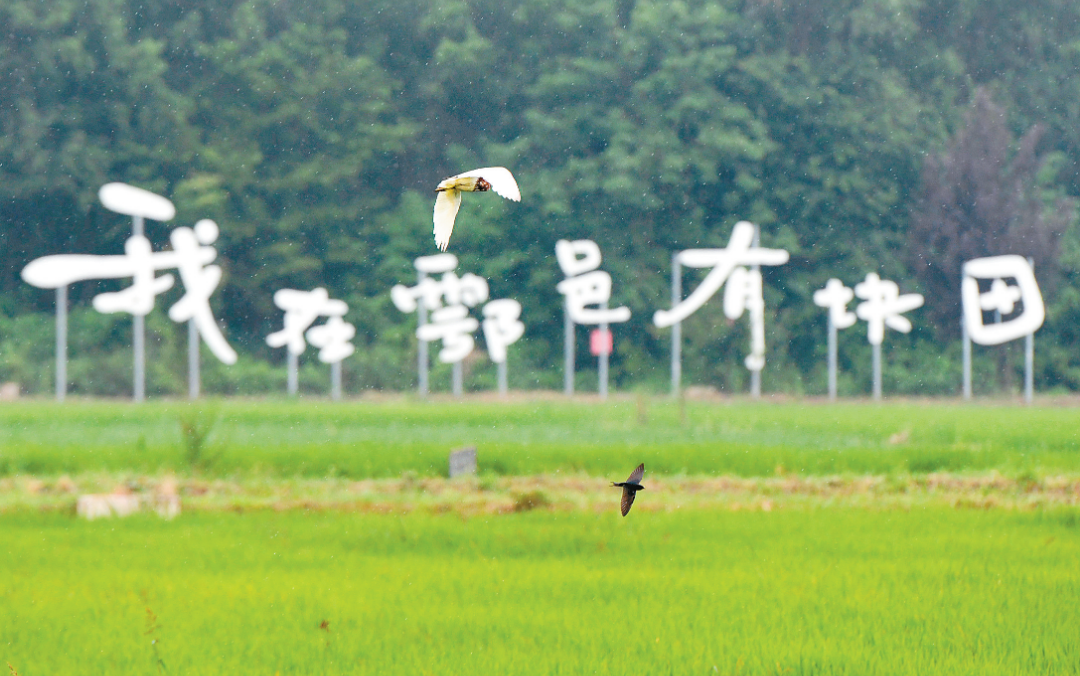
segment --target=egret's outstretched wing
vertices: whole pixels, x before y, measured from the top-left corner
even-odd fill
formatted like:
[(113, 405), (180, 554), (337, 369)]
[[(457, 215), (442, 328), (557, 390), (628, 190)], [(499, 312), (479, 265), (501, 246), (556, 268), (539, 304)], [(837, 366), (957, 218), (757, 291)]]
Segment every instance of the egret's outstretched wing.
[[(642, 463), (633, 471), (626, 481), (626, 483), (640, 484), (643, 477), (644, 471), (644, 464)], [(632, 497), (631, 500), (632, 503)]]
[(451, 189), (440, 191), (437, 195), (434, 207), (433, 220), (434, 227), (433, 232), (436, 243), (440, 250), (446, 251), (461, 201), (460, 191)]
[(502, 197), (514, 201), (520, 201), (521, 197), (519, 187), (512, 173), (504, 167), (485, 167), (460, 174), (452, 178), (468, 178), (473, 177), (482, 178), (490, 184), (493, 191)]

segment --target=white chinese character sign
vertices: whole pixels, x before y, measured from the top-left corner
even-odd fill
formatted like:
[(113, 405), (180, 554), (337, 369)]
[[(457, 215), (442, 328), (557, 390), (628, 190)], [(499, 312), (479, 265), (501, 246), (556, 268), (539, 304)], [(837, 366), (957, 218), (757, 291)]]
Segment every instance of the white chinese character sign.
[(829, 278), (825, 288), (815, 291), (813, 298), (815, 305), (828, 309), (828, 316), (830, 324), (837, 329), (843, 329), (852, 326), (857, 320), (857, 316), (846, 308), (847, 304), (853, 300), (855, 293), (851, 288), (847, 287), (838, 278)]
[[(288, 394), (295, 395), (298, 390), (298, 358), (305, 350), (308, 342), (320, 349), (318, 359), (331, 365), (333, 399), (341, 399), (341, 361), (352, 354), (356, 348), (349, 342), (355, 335), (355, 326), (342, 320), (348, 309), (346, 302), (336, 299), (331, 299), (327, 290), (320, 287), (309, 291), (290, 289), (281, 289), (274, 293), (274, 304), (284, 311), (283, 328), (267, 336), (265, 341), (272, 347), (287, 347), (288, 356)], [(325, 324), (312, 326), (319, 317), (328, 317)]]
[(418, 258), (418, 269), (423, 268), (429, 273), (442, 274), (440, 279), (424, 276), (415, 287), (408, 287), (398, 284), (391, 289), (391, 297), (398, 310), (407, 313), (416, 312), (420, 303), (430, 314), (431, 321), (418, 327), (417, 338), (424, 342), (442, 341), (442, 348), (438, 356), (441, 362), (451, 364), (458, 363), (471, 353), (475, 345), (473, 334), (480, 326), (479, 321), (469, 316), (469, 309), (475, 307), (488, 299), (489, 289), (486, 280), (470, 272), (460, 277), (454, 272), (459, 260), (452, 253)]
[[(421, 345), (420, 372), (421, 394), (427, 393), (427, 343), (441, 340), (442, 346), (437, 358), (442, 362), (453, 365), (453, 393), (460, 395), (463, 389), (461, 363), (475, 348), (474, 334), (482, 323), (470, 315), (470, 309), (477, 307), (489, 299), (489, 286), (485, 279), (472, 273), (456, 274), (459, 259), (451, 253), (419, 257), (414, 263), (419, 273), (418, 283), (411, 288), (398, 283), (391, 290), (391, 299), (399, 311), (406, 313), (418, 312), (418, 327), (416, 333)], [(506, 372), (507, 348), (524, 334), (524, 324), (520, 321), (521, 305), (510, 298), (488, 301), (482, 308), (484, 338), (489, 357), (499, 366), (499, 391), (506, 392)], [(430, 275), (441, 275), (438, 279)]]
[(605, 306), (611, 298), (612, 282), (610, 274), (597, 269), (601, 263), (601, 253), (597, 244), (590, 240), (559, 240), (556, 244), (556, 259), (566, 278), (557, 285), (557, 290), (566, 297), (567, 312), (574, 324), (589, 325), (627, 322), (632, 314), (626, 306), (610, 309)]
[(25, 281), (40, 288), (54, 288), (85, 280), (132, 278), (132, 285), (119, 291), (100, 293), (93, 298), (93, 307), (101, 313), (124, 312), (143, 317), (154, 308), (156, 296), (173, 287), (176, 278), (171, 274), (156, 276), (158, 271), (176, 268), (184, 285), (185, 294), (169, 309), (169, 318), (176, 322), (193, 321), (210, 350), (221, 361), (227, 364), (236, 363), (237, 355), (224, 338), (212, 314), (209, 299), (220, 281), (222, 272), (219, 266), (208, 264), (216, 258), (216, 250), (210, 246), (217, 238), (218, 229), (214, 221), (202, 220), (193, 229), (185, 227), (175, 228), (170, 235), (172, 251), (153, 252), (146, 236), (132, 236), (125, 242), (125, 255), (52, 255), (37, 259), (26, 266), (22, 274)]
[[(95, 279), (132, 279), (132, 285), (117, 292), (100, 293), (92, 299), (94, 308), (103, 313), (127, 312), (140, 320), (154, 308), (156, 296), (173, 287), (175, 279), (172, 274), (156, 275), (161, 270), (177, 269), (184, 287), (184, 294), (169, 310), (169, 318), (176, 322), (188, 322), (220, 361), (230, 365), (236, 362), (237, 355), (224, 338), (213, 316), (209, 301), (222, 277), (221, 267), (211, 264), (216, 258), (216, 250), (212, 245), (220, 234), (217, 225), (211, 220), (198, 221), (194, 229), (180, 226), (170, 233), (171, 251), (154, 252), (150, 242), (141, 232), (141, 217), (137, 217), (136, 233), (126, 240), (123, 255), (56, 254), (35, 259), (21, 271), (25, 282), (40, 288), (65, 289), (70, 283)], [(162, 218), (172, 215), (170, 202), (167, 209), (160, 203), (164, 198), (121, 184), (109, 184), (101, 190), (102, 201), (114, 211), (143, 213)], [(142, 399), (141, 321), (136, 329), (136, 400)], [(66, 313), (66, 293), (61, 308), (58, 304), (58, 323), (62, 311)]]
[[(219, 227), (207, 218), (190, 227), (177, 227), (168, 234), (171, 247), (157, 252), (144, 233), (144, 220), (170, 221), (175, 215), (174, 205), (167, 198), (120, 182), (103, 185), (98, 196), (106, 209), (132, 218), (132, 232), (118, 255), (54, 254), (35, 259), (22, 270), (23, 279), (35, 287), (57, 290), (57, 398), (62, 400), (66, 391), (67, 289), (71, 283), (90, 280), (132, 280), (122, 288), (94, 295), (92, 306), (101, 313), (127, 313), (133, 317), (133, 395), (140, 402), (145, 394), (145, 316), (154, 310), (158, 296), (179, 285), (184, 293), (167, 309), (170, 320), (189, 324), (189, 396), (198, 397), (199, 347), (202, 343), (225, 365), (238, 360), (213, 314), (210, 301), (222, 282), (223, 270), (216, 264)], [(505, 393), (508, 349), (525, 334), (521, 303), (507, 298), (491, 300), (488, 280), (472, 273), (457, 274), (458, 257), (444, 253), (415, 259), (418, 280), (414, 286), (396, 284), (389, 295), (400, 312), (416, 313), (420, 393), (428, 393), (428, 343), (439, 341), (438, 361), (452, 365), (454, 394), (462, 394), (463, 362), (475, 349), (477, 332), (481, 330), (488, 355), (498, 367), (499, 391)], [(683, 250), (672, 253), (671, 307), (653, 313), (656, 328), (672, 327), (672, 388), (681, 390), (681, 323), (700, 309), (723, 288), (722, 309), (729, 321), (748, 315), (750, 343), (744, 362), (751, 375), (751, 393), (758, 396), (765, 355), (763, 266), (781, 266), (789, 261), (788, 251), (760, 247), (760, 229), (748, 221), (735, 223), (725, 248)], [(971, 343), (991, 346), (1026, 338), (1025, 397), (1032, 398), (1034, 333), (1043, 325), (1047, 312), (1030, 260), (1013, 254), (972, 259), (963, 264), (961, 285), (965, 398), (971, 395)], [(612, 275), (601, 269), (602, 255), (596, 241), (560, 239), (555, 246), (556, 260), (564, 277), (555, 287), (564, 298), (566, 393), (574, 393), (576, 325), (593, 326), (589, 347), (598, 360), (600, 397), (607, 395), (609, 357), (613, 343), (610, 325), (631, 320), (628, 306), (610, 307), (613, 287)], [(881, 397), (881, 347), (888, 329), (909, 334), (913, 324), (906, 315), (924, 305), (923, 295), (901, 292), (898, 284), (871, 272), (851, 289), (835, 277), (813, 293), (813, 302), (828, 312), (829, 397), (836, 398), (837, 332), (865, 320), (873, 357), (873, 395)], [(284, 312), (281, 329), (265, 337), (269, 346), (287, 348), (289, 394), (297, 394), (299, 357), (310, 344), (318, 349), (318, 360), (331, 365), (333, 398), (340, 398), (342, 362), (354, 353), (355, 326), (344, 319), (349, 306), (320, 287), (307, 291), (283, 288), (274, 294), (274, 304)], [(700, 283), (684, 298), (682, 294), (683, 266), (704, 270)]]
[[(749, 310), (751, 337), (750, 353), (745, 360), (745, 365), (753, 374), (755, 395), (759, 386), (758, 376), (765, 363), (764, 316), (763, 284), (760, 265), (783, 265), (790, 259), (787, 250), (762, 248), (757, 244), (758, 227), (746, 220), (735, 224), (727, 248), (713, 249), (688, 249), (675, 254), (673, 263), (673, 307), (669, 310), (658, 310), (654, 315), (654, 323), (658, 328), (676, 327), (673, 337), (673, 387), (678, 388), (677, 377), (681, 322), (698, 310), (726, 284), (723, 302), (724, 315), (733, 320), (741, 317), (745, 310)], [(711, 268), (702, 281), (685, 299), (681, 298), (681, 266), (696, 268)]]
[[(885, 327), (904, 333), (910, 332), (912, 328), (911, 321), (902, 315), (922, 306), (925, 300), (921, 294), (900, 294), (898, 284), (889, 280), (882, 280), (877, 273), (868, 273), (864, 281), (855, 285), (854, 291), (835, 278), (829, 280), (824, 288), (816, 291), (813, 298), (816, 305), (829, 310), (829, 395), (832, 400), (836, 395), (836, 331), (854, 325), (856, 317), (867, 322), (868, 341), (872, 347), (873, 371), (873, 395), (876, 400), (881, 398), (881, 356), (880, 347), (883, 342)], [(863, 300), (853, 314), (845, 309), (855, 296)]]
[[(1026, 337), (1025, 356), (1025, 398), (1029, 403), (1033, 396), (1033, 336), (1045, 320), (1045, 305), (1030, 262), (1020, 255), (1003, 255), (970, 260), (964, 263), (961, 290), (964, 334), (963, 385), (964, 397), (971, 397), (971, 380), (970, 341), (980, 345), (999, 345), (1022, 337)], [(989, 281), (989, 288), (984, 292), (980, 291), (979, 280)], [(993, 321), (985, 322), (988, 315)], [(1016, 284), (1009, 284), (1010, 278)]]
[(900, 294), (898, 284), (889, 280), (883, 280), (875, 273), (868, 273), (864, 281), (855, 285), (855, 295), (865, 300), (856, 307), (856, 316), (868, 323), (868, 342), (874, 346), (880, 346), (883, 341), (885, 327), (904, 333), (911, 332), (912, 323), (903, 314), (922, 306), (925, 300), (921, 294)]
[[(564, 389), (567, 395), (573, 394), (575, 357), (574, 328), (575, 324), (599, 326), (600, 333), (606, 335), (609, 331), (608, 324), (627, 322), (632, 315), (628, 307), (608, 308), (612, 290), (612, 279), (610, 274), (599, 269), (602, 259), (599, 247), (593, 240), (558, 240), (555, 248), (557, 262), (566, 278), (557, 285), (557, 291), (565, 297), (565, 365)], [(599, 352), (599, 393), (601, 398), (606, 398), (608, 386), (609, 349)]]
[[(961, 291), (963, 305), (964, 325), (971, 340), (980, 345), (998, 345), (1033, 333), (1041, 327), (1045, 319), (1045, 307), (1032, 267), (1024, 257), (1017, 255), (1005, 255), (971, 260), (964, 263)], [(1020, 311), (1014, 318), (988, 324), (984, 322), (985, 312), (1004, 317), (1012, 314), (1019, 307)], [(991, 280), (989, 291), (980, 293), (978, 279)], [(1015, 279), (1016, 285), (1007, 284), (1006, 279)]]

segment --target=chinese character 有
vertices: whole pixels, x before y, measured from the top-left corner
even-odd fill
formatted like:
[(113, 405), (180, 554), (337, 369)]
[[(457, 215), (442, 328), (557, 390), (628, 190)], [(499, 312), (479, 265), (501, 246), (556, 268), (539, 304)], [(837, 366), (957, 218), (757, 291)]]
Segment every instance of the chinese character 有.
[(760, 271), (745, 266), (782, 265), (789, 260), (789, 252), (779, 249), (766, 249), (753, 245), (756, 227), (746, 220), (735, 224), (726, 249), (690, 249), (677, 253), (676, 260), (682, 265), (693, 268), (712, 268), (694, 291), (669, 310), (658, 310), (654, 315), (654, 324), (661, 328), (669, 327), (684, 320), (703, 306), (726, 283), (723, 306), (725, 315), (730, 319), (739, 319), (745, 310), (749, 310), (751, 327), (751, 352), (745, 360), (746, 367), (753, 371), (760, 371), (764, 365), (765, 344), (764, 337), (764, 305), (762, 277)]

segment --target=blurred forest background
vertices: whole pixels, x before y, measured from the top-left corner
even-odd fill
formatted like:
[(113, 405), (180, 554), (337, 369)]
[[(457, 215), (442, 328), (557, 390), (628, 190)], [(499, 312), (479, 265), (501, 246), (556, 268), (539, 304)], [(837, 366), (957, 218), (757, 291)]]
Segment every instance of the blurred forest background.
[[(130, 220), (103, 210), (95, 196), (106, 181), (126, 181), (172, 198), (179, 212), (170, 224), (148, 223), (147, 235), (160, 250), (171, 228), (211, 217), (220, 224), (219, 257), (226, 276), (212, 302), (241, 361), (224, 368), (204, 351), (204, 390), (227, 395), (284, 390), (284, 353), (265, 346), (265, 336), (281, 326), (274, 290), (322, 286), (349, 303), (358, 352), (344, 363), (346, 391), (415, 387), (415, 321), (390, 303), (390, 286), (415, 281), (414, 257), (435, 253), (431, 235), (433, 188), (441, 178), (478, 166), (507, 165), (518, 177), (524, 200), (467, 199), (450, 247), (461, 267), (490, 279), (492, 297), (514, 297), (524, 305), (525, 338), (511, 349), (511, 388), (561, 387), (562, 317), (554, 244), (559, 238), (597, 240), (614, 283), (613, 305), (627, 304), (635, 314), (617, 333), (611, 371), (615, 388), (663, 391), (668, 385), (669, 332), (652, 326), (652, 312), (670, 305), (670, 256), (685, 247), (724, 247), (736, 220), (760, 223), (763, 245), (791, 251), (790, 264), (766, 270), (767, 392), (824, 393), (826, 313), (812, 304), (811, 294), (834, 275), (851, 287), (872, 270), (928, 297), (908, 337), (891, 331), (885, 341), (885, 392), (953, 395), (960, 390), (959, 264), (970, 257), (1006, 253), (1033, 256), (1049, 312), (1036, 341), (1036, 387), (1044, 392), (1080, 390), (1080, 242), (1073, 196), (1080, 195), (1080, 4), (1070, 0), (530, 0), (174, 0), (0, 0), (0, 378), (45, 395), (52, 390), (54, 295), (21, 282), (20, 270), (35, 257), (56, 253), (118, 254), (130, 232)], [(130, 317), (98, 315), (89, 305), (93, 295), (120, 282), (73, 285), (69, 354), (73, 394), (130, 393)], [(684, 324), (684, 382), (735, 392), (746, 389), (747, 321), (727, 322), (718, 297)], [(149, 392), (184, 393), (186, 331), (164, 315), (181, 291), (173, 289), (150, 315)], [(976, 393), (1009, 392), (1021, 383), (1022, 343), (976, 350)], [(863, 322), (841, 333), (841, 395), (869, 392), (870, 352)], [(470, 360), (467, 388), (492, 387), (495, 368), (481, 358)], [(324, 392), (327, 368), (304, 355), (303, 387)], [(579, 329), (580, 387), (594, 389), (595, 366)], [(443, 366), (432, 384), (449, 387)], [(696, 271), (683, 282), (689, 291), (702, 276)]]

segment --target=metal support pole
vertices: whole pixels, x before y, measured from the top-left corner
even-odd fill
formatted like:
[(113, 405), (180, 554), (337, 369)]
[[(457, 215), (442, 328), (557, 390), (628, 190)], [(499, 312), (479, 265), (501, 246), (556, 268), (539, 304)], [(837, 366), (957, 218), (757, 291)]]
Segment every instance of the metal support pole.
[(287, 395), (294, 398), (298, 393), (298, 361), (299, 355), (287, 350)]
[(880, 401), (882, 397), (882, 377), (881, 354), (881, 344), (876, 344), (872, 346), (873, 371), (873, 400)]
[[(1033, 382), (1034, 374), (1034, 332), (1025, 336), (1025, 382), (1024, 395), (1026, 404), (1031, 404), (1033, 400), (1033, 396), (1034, 386)], [(1032, 269), (1034, 268), (1034, 261), (1030, 256), (1027, 260)]]
[(457, 361), (452, 366), (452, 392), (455, 397), (461, 397), (463, 393), (463, 370), (462, 361)]
[(335, 401), (340, 401), (342, 398), (342, 361), (338, 361), (331, 364), (331, 398)]
[[(999, 349), (1003, 351), (1005, 356), (1004, 361), (1004, 365), (1005, 371), (1009, 371), (1011, 368), (1010, 360), (1011, 352), (1010, 347), (1007, 343), (999, 345)], [(1002, 321), (1002, 317), (1000, 309), (994, 309), (994, 323), (999, 325)], [(999, 375), (999, 382), (1007, 377), (1005, 372), (1004, 372)], [(1012, 382), (1011, 374), (1008, 378), (1008, 382)], [(1011, 388), (1007, 395), (1012, 396)]]
[(564, 392), (566, 396), (573, 396), (574, 390), (575, 346), (574, 323), (571, 318), (569, 313), (568, 304), (564, 302)]
[(198, 329), (193, 319), (188, 321), (188, 351), (189, 373), (188, 383), (189, 387), (189, 399), (194, 400), (199, 398), (201, 389), (200, 356), (200, 338), (198, 333)]
[(828, 395), (830, 401), (835, 401), (837, 396), (838, 342), (838, 331), (832, 317), (832, 311), (828, 315)]
[[(599, 399), (606, 400), (608, 396), (609, 364), (609, 352), (605, 349), (601, 349), (599, 357), (598, 371), (599, 381), (598, 387)], [(599, 325), (599, 330), (604, 339), (602, 347), (606, 346), (607, 334), (609, 330), (609, 324), (605, 322)], [(604, 310), (608, 310), (606, 301), (600, 306)]]
[(55, 391), (57, 401), (62, 403), (65, 399), (67, 384), (67, 323), (68, 289), (65, 285), (56, 288), (56, 358)]
[[(672, 327), (671, 384), (673, 397), (679, 397), (681, 390), (681, 321), (675, 323)], [(674, 253), (672, 257), (672, 308), (676, 307), (682, 300), (681, 279), (681, 264), (678, 260), (678, 254)]]
[(498, 390), (500, 395), (505, 397), (508, 392), (508, 374), (507, 359), (497, 364), (498, 384)]
[(1033, 385), (1034, 339), (1034, 334), (1032, 333), (1025, 336), (1025, 381), (1024, 396), (1026, 404), (1031, 404), (1033, 400)]
[(134, 359), (133, 382), (133, 401), (142, 403), (145, 399), (145, 316), (135, 315), (133, 319), (133, 337)]
[[(761, 395), (761, 373), (760, 369), (755, 369), (751, 371), (751, 397), (755, 399), (759, 399)], [(764, 345), (763, 334), (763, 308), (759, 308), (758, 317), (754, 318), (754, 310), (750, 311), (751, 332), (760, 331), (762, 336), (761, 344)], [(752, 246), (756, 250), (760, 245), (760, 227), (755, 224)], [(760, 278), (760, 264), (755, 264), (751, 266), (751, 270), (756, 277)], [(753, 346), (754, 340), (751, 341)]]
[[(428, 343), (427, 341), (420, 340), (418, 348), (418, 389), (420, 397), (426, 397), (429, 393), (429, 366)], [(426, 325), (427, 321), (427, 310), (421, 298), (418, 304), (418, 329)], [(428, 276), (425, 272), (421, 271), (418, 274), (418, 284), (422, 284), (423, 280)]]
[(752, 398), (759, 399), (761, 395), (761, 374), (760, 370), (751, 370), (751, 389), (750, 393)]
[(972, 397), (972, 380), (971, 376), (972, 370), (971, 357), (972, 359), (971, 349), (972, 350), (970, 337), (969, 337), (966, 324), (962, 318), (961, 322), (962, 328), (962, 391), (964, 400), (970, 400)]
[[(135, 402), (141, 402), (145, 400), (145, 316), (135, 315), (133, 319), (133, 341), (134, 357), (133, 380), (133, 398)], [(133, 216), (133, 236), (144, 236), (144, 218), (140, 216)]]

